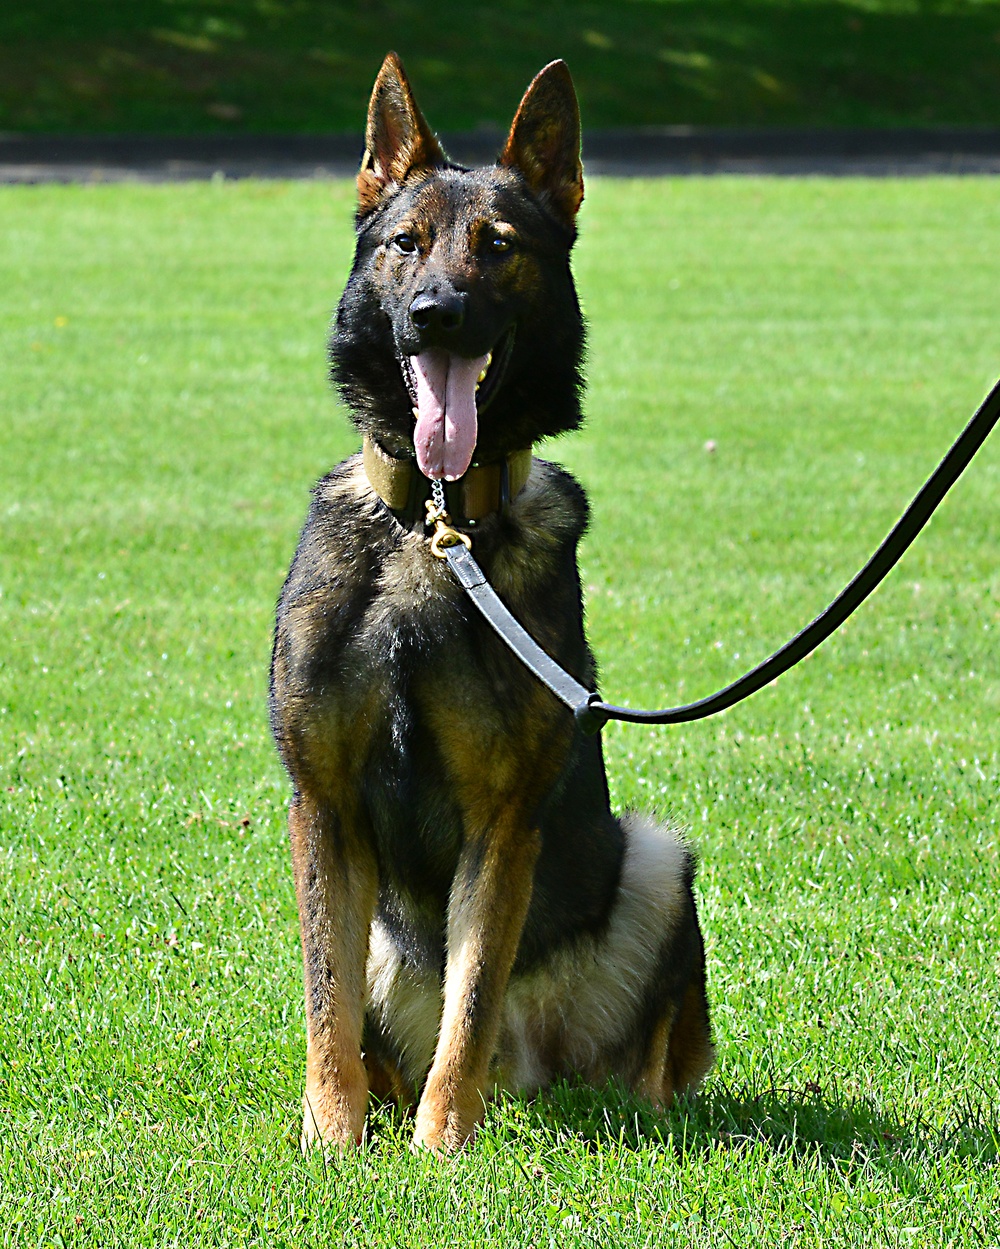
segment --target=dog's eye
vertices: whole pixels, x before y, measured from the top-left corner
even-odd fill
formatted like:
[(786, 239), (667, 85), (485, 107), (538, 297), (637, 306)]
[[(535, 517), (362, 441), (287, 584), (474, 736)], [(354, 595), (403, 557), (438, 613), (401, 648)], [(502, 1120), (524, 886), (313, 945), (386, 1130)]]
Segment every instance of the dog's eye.
[(492, 236), (489, 242), (489, 248), (492, 253), (497, 254), (508, 252), (512, 246), (512, 241), (509, 236), (497, 234)]
[(417, 252), (417, 244), (415, 239), (410, 235), (406, 233), (402, 233), (392, 238), (392, 246), (399, 252), (405, 255), (409, 255)]

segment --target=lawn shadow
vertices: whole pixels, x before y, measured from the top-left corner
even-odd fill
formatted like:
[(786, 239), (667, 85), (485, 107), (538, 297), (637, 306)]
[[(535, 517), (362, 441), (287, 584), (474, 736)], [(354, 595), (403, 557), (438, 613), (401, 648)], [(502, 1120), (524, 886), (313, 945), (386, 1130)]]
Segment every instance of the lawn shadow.
[(760, 1148), (789, 1157), (804, 1156), (829, 1162), (888, 1163), (904, 1158), (910, 1163), (929, 1157), (960, 1157), (994, 1165), (1000, 1157), (1000, 1119), (971, 1100), (941, 1126), (878, 1112), (868, 1099), (844, 1095), (833, 1085), (824, 1089), (808, 1083), (802, 1088), (726, 1088), (717, 1078), (704, 1095), (679, 1099), (670, 1110), (661, 1113), (614, 1084), (598, 1089), (564, 1081), (520, 1106), (528, 1125), (564, 1140), (568, 1135), (587, 1142), (641, 1150), (657, 1143), (681, 1156), (718, 1149), (741, 1151)]
[(996, 125), (1000, 98), (1000, 44), (996, 3), (939, 4), (844, 0), (671, 0), (582, 0), (578, 3), (468, 5), (462, 0), (439, 0), (429, 21), (426, 6), (393, 0), (352, 7), (314, 0), (283, 4), (228, 0), (224, 17), (201, 6), (146, 0), (84, 6), (61, 0), (0, 8), (0, 112), (5, 130), (59, 133), (302, 133), (349, 132), (360, 136), (364, 106), (381, 59), (391, 46), (404, 58), (432, 123), (444, 130), (470, 130), (484, 123), (505, 127), (527, 82), (540, 66), (558, 55), (568, 60), (580, 90), (587, 127), (657, 124), (746, 125)]

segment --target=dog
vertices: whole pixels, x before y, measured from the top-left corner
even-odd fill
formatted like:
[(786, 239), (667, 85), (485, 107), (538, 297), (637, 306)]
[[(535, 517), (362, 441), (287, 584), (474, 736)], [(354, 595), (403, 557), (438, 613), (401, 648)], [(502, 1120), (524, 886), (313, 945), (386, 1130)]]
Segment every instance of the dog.
[(564, 470), (531, 454), (534, 443), (580, 425), (584, 328), (569, 264), (583, 190), (578, 102), (564, 62), (550, 63), (528, 86), (496, 166), (470, 170), (449, 161), (418, 107), (399, 59), (390, 53), (374, 83), (358, 185), (356, 254), (330, 337), (331, 374), (363, 439), (363, 448), (319, 482), (277, 608), (270, 688), (272, 733), (293, 786), (289, 825), (304, 967), (307, 1043), (302, 1145), (361, 1143), (369, 1094), (415, 1111), (414, 1146), (446, 1154), (468, 1141), (497, 1090), (531, 1093), (560, 1078), (619, 1083), (658, 1106), (697, 1086), (714, 1059), (691, 853), (677, 831), (640, 814), (612, 815), (599, 736), (583, 736), (569, 713), (478, 618), (444, 562), (431, 553), (423, 511), (434, 481), (441, 483), (452, 525), (471, 538), (475, 555), (504, 602), (549, 654), (590, 689), (596, 666), (585, 639), (577, 547), (589, 519), (585, 494)]

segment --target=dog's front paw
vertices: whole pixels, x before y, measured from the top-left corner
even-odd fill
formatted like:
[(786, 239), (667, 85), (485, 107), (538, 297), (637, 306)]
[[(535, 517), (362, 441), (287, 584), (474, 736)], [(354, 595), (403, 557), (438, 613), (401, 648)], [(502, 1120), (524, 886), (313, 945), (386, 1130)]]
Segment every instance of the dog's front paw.
[(351, 1081), (351, 1086), (327, 1084), (320, 1086), (308, 1082), (303, 1101), (303, 1120), (299, 1146), (304, 1153), (318, 1145), (329, 1145), (342, 1150), (353, 1148), (362, 1143), (368, 1091), (367, 1080), (363, 1079)]
[(427, 1150), (439, 1156), (450, 1154), (460, 1149), (474, 1134), (476, 1124), (463, 1125), (453, 1116), (446, 1116), (442, 1119), (423, 1116), (418, 1112), (412, 1145), (414, 1153)]
[(464, 1098), (451, 1098), (426, 1092), (417, 1110), (413, 1142), (413, 1150), (427, 1149), (439, 1156), (456, 1152), (472, 1138), (485, 1113), (485, 1102), (480, 1090), (474, 1089)]
[(306, 1105), (303, 1117), (302, 1128), (299, 1139), (299, 1146), (302, 1153), (307, 1154), (315, 1147), (329, 1147), (345, 1151), (360, 1146), (363, 1140), (363, 1130), (355, 1133), (341, 1124), (326, 1122), (321, 1124), (311, 1107)]

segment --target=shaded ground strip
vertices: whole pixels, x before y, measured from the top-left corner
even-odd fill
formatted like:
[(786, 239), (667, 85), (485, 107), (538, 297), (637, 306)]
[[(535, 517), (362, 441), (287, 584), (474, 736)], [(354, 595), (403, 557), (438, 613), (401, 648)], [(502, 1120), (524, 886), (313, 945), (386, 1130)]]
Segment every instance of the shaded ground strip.
[[(1000, 128), (814, 129), (786, 128), (748, 129), (684, 127), (593, 130), (584, 137), (584, 156), (589, 174), (616, 176), (743, 174), (857, 176), (920, 176), (936, 174), (1000, 174)], [(0, 135), (0, 183), (200, 180), (214, 178), (313, 178), (351, 176), (357, 169), (363, 144), (358, 135), (78, 136)], [(503, 142), (501, 131), (486, 129), (442, 136), (453, 158), (471, 165), (493, 162)]]

